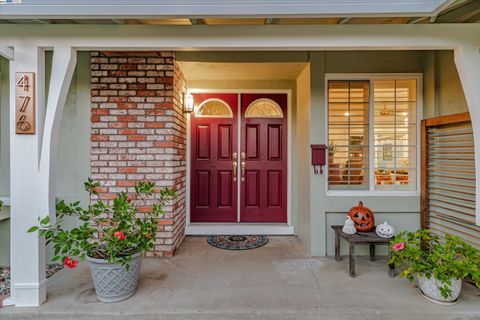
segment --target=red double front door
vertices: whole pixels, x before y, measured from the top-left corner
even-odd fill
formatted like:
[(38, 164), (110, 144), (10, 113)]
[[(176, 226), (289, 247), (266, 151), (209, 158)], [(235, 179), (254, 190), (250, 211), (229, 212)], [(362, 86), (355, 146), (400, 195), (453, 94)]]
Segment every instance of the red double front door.
[(191, 135), (190, 214), (192, 222), (287, 222), (287, 94), (212, 94), (194, 94), (196, 111), (191, 118)]

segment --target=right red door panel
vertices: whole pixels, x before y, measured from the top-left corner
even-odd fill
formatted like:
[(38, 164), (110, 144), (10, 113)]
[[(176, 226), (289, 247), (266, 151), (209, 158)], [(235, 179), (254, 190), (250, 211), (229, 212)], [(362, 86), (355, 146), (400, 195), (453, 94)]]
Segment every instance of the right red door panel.
[(241, 106), (242, 122), (240, 167), (241, 173), (240, 222), (287, 222), (287, 104), (288, 98), (286, 94), (242, 94), (241, 99)]

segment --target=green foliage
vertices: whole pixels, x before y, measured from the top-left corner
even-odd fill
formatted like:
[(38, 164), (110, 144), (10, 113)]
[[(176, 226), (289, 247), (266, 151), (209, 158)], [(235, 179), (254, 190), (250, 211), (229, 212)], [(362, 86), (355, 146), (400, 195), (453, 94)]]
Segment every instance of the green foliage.
[[(155, 244), (158, 218), (164, 214), (163, 206), (176, 197), (172, 189), (164, 189), (157, 191), (153, 182), (141, 181), (135, 187), (135, 194), (131, 196), (124, 192), (118, 193), (111, 203), (100, 200), (91, 202), (87, 208), (82, 208), (79, 201), (67, 204), (62, 200), (56, 204), (57, 219), (55, 223), (51, 224), (49, 216), (39, 220), (39, 225), (31, 227), (27, 232), (34, 232), (39, 231), (39, 236), (45, 236), (48, 243), (53, 243), (55, 257), (54, 255), (53, 261), (65, 261), (65, 257), (83, 259), (87, 256), (102, 259), (128, 266), (132, 254), (152, 250)], [(80, 222), (78, 226), (67, 230), (62, 227), (62, 222), (65, 216), (76, 216)], [(89, 179), (84, 184), (86, 190), (90, 196), (98, 194), (99, 183)], [(151, 211), (144, 213), (139, 212), (138, 205), (143, 204), (147, 199), (151, 205)]]
[[(438, 236), (433, 235), (431, 231), (427, 229), (421, 229), (414, 232), (400, 232), (391, 243), (392, 249), (392, 256), (390, 262), (404, 269), (399, 276), (405, 277), (411, 281), (414, 280), (415, 275), (423, 275), (430, 279), (433, 275), (440, 283), (439, 290), (444, 298), (451, 298), (451, 291), (450, 287), (452, 279), (466, 279), (475, 282), (477, 286), (480, 286), (480, 251), (472, 246), (466, 243), (456, 236), (446, 235), (445, 240), (441, 240)], [(405, 248), (401, 249), (403, 243)]]
[(0, 212), (2, 210), (3, 206), (3, 201), (0, 200)]

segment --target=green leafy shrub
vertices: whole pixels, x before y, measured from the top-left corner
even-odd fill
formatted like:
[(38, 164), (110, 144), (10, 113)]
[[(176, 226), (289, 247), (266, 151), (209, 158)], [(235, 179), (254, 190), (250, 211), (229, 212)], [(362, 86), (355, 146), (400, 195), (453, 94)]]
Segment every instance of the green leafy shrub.
[(445, 240), (441, 240), (438, 236), (433, 235), (431, 231), (427, 229), (421, 229), (415, 232), (402, 232), (397, 235), (391, 243), (392, 255), (390, 262), (398, 266), (403, 268), (400, 276), (413, 281), (416, 275), (422, 275), (430, 279), (433, 275), (440, 283), (439, 290), (444, 298), (451, 298), (451, 291), (450, 287), (452, 279), (466, 279), (475, 283), (480, 287), (480, 251), (457, 237), (447, 234)]
[[(170, 189), (164, 189), (157, 191), (153, 182), (141, 181), (135, 187), (135, 194), (130, 197), (126, 192), (118, 193), (111, 204), (100, 200), (89, 204), (87, 208), (82, 208), (79, 201), (68, 204), (62, 200), (56, 204), (57, 218), (55, 223), (51, 224), (49, 216), (39, 219), (39, 225), (31, 227), (27, 232), (34, 232), (39, 231), (39, 236), (45, 236), (48, 243), (53, 243), (54, 253), (53, 261), (62, 261), (68, 268), (74, 268), (78, 263), (77, 259), (83, 259), (87, 256), (100, 259), (104, 259), (114, 263), (120, 263), (128, 268), (128, 263), (131, 259), (131, 255), (141, 252), (153, 250), (155, 243), (155, 235), (158, 229), (158, 218), (164, 214), (163, 207), (167, 202), (173, 199), (177, 195)], [(62, 222), (65, 216), (77, 216), (80, 222), (79, 226), (67, 230), (62, 227)], [(144, 213), (139, 213), (137, 205), (147, 199), (152, 199), (156, 193), (159, 193), (158, 199), (153, 199), (151, 211)], [(97, 195), (100, 184), (89, 179), (84, 185), (90, 196)]]

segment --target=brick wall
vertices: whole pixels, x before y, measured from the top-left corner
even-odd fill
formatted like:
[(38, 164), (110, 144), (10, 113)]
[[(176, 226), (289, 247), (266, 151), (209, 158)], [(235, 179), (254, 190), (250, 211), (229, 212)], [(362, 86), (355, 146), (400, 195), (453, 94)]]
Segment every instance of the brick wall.
[[(110, 200), (120, 191), (134, 192), (133, 186), (140, 180), (149, 180), (155, 182), (157, 186), (174, 188), (178, 195), (177, 199), (169, 206), (165, 208), (166, 214), (159, 222), (159, 231), (157, 235), (155, 250), (147, 255), (154, 256), (171, 256), (184, 237), (185, 221), (186, 119), (182, 111), (183, 94), (185, 90), (185, 82), (182, 74), (175, 61), (174, 52), (91, 52), (91, 178), (101, 182), (99, 199)], [(152, 201), (147, 200), (141, 212), (148, 211)]]

